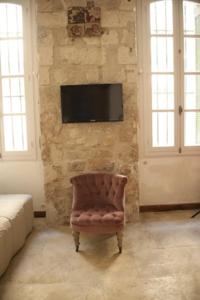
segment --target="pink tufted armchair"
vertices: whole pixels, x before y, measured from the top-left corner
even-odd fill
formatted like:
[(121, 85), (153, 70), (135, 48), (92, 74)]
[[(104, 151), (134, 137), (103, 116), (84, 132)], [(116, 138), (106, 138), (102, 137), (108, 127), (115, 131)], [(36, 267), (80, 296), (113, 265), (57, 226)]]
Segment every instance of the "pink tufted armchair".
[(122, 248), (122, 234), (124, 226), (124, 202), (125, 194), (124, 189), (127, 182), (127, 178), (126, 176), (103, 173), (90, 173), (76, 176), (70, 179), (73, 186), (73, 197), (72, 210), (70, 222), (77, 252), (79, 249), (79, 238), (80, 232), (85, 232), (99, 234), (116, 233), (118, 242), (119, 251), (121, 254)]

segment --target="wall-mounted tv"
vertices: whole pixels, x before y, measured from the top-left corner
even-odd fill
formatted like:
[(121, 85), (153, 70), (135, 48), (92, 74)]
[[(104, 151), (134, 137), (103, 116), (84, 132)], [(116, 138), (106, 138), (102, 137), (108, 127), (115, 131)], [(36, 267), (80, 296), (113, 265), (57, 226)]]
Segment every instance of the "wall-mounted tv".
[(117, 83), (115, 84), (95, 84), (73, 85), (65, 85), (61, 86), (61, 104), (62, 122), (65, 123), (93, 122), (121, 121), (123, 120), (123, 111), (122, 88), (122, 84)]

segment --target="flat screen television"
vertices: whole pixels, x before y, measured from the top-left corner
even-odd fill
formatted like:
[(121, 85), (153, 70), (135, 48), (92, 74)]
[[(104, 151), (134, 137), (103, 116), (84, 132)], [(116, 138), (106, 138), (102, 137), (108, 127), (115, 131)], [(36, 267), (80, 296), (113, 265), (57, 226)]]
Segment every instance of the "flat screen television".
[(93, 122), (121, 121), (123, 120), (123, 111), (122, 88), (122, 84), (117, 83), (115, 84), (96, 84), (74, 85), (65, 85), (61, 86), (61, 104), (62, 122), (65, 123)]

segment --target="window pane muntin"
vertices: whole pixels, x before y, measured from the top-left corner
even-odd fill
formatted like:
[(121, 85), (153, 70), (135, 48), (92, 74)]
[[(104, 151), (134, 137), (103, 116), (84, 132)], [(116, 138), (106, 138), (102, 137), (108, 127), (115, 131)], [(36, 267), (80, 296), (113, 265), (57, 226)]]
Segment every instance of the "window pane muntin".
[(193, 35), (200, 34), (200, 4), (196, 2), (196, 3), (192, 1), (183, 1), (183, 16), (184, 30), (184, 34), (189, 34)]
[(9, 4), (4, 3), (0, 3), (0, 38), (17, 37), (22, 37), (23, 33), (22, 14), (22, 6), (20, 5), (13, 4), (9, 3)]
[(151, 68), (152, 72), (173, 72), (174, 69), (173, 64), (173, 38), (171, 37), (151, 37)]
[(159, 109), (162, 110), (170, 109), (174, 109), (174, 75), (164, 74), (152, 74), (152, 109), (155, 110)]
[(164, 0), (162, 1), (157, 1), (150, 3), (150, 22), (151, 34), (173, 34), (173, 24), (172, 5), (172, 0)]
[(184, 127), (185, 131), (184, 138), (184, 146), (200, 146), (200, 112), (185, 112), (184, 115)]
[(174, 133), (174, 112), (153, 112), (152, 115), (152, 146), (155, 147), (173, 147), (175, 146)]

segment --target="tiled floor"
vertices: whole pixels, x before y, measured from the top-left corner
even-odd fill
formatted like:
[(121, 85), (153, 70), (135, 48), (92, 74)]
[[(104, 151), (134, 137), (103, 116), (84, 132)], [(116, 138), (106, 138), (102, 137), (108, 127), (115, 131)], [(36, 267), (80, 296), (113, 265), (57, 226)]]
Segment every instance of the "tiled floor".
[(116, 238), (107, 236), (93, 237), (81, 236), (80, 253), (75, 252), (69, 227), (48, 228), (43, 222), (37, 220), (34, 231), (29, 237), (25, 246), (13, 259), (6, 273), (0, 280), (0, 300), (7, 300), (115, 300), (196, 300), (200, 300), (200, 214), (194, 219), (190, 219), (193, 211), (157, 213), (142, 213), (140, 222), (136, 224), (130, 224), (126, 226), (123, 252), (120, 256), (117, 252)]

